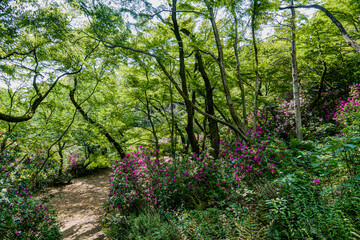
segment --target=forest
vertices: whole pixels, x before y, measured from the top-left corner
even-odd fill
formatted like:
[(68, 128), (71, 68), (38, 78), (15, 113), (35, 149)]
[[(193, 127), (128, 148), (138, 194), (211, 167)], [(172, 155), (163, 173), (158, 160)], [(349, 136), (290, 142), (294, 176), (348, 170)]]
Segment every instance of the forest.
[(48, 189), (69, 185), (79, 177), (90, 176), (102, 169), (112, 170), (104, 192), (107, 196), (101, 207), (104, 212), (98, 223), (108, 239), (360, 239), (360, 0), (64, 0), (0, 0), (0, 239), (63, 239), (62, 223), (52, 205)]

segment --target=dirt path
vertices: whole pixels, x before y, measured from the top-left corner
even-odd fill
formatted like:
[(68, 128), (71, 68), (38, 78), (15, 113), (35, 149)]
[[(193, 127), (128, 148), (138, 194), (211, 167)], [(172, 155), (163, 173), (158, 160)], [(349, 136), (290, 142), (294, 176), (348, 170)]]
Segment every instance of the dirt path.
[(63, 233), (63, 239), (68, 240), (80, 240), (84, 239), (88, 240), (99, 239), (107, 239), (102, 231), (101, 224), (99, 220), (104, 213), (103, 206), (104, 201), (106, 200), (108, 187), (108, 180), (112, 172), (109, 168), (105, 170), (102, 170), (93, 174), (73, 180), (73, 184), (57, 187), (50, 188), (49, 193), (57, 195), (57, 197), (53, 198), (50, 202), (58, 213), (57, 220), (63, 224), (60, 231)]

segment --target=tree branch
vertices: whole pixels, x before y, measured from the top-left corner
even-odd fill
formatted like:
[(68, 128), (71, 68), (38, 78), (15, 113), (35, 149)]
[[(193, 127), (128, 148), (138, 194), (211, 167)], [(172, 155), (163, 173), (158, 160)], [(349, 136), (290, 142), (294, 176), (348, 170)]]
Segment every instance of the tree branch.
[(52, 90), (60, 79), (65, 76), (69, 75), (73, 75), (78, 73), (82, 70), (82, 66), (78, 71), (67, 73), (65, 73), (56, 78), (56, 79), (52, 85), (50, 87), (45, 93), (44, 95), (38, 94), (38, 96), (30, 107), (28, 111), (24, 115), (19, 117), (15, 116), (7, 115), (9, 114), (0, 113), (0, 120), (2, 120), (8, 122), (22, 122), (30, 120), (34, 115), (36, 111), (36, 110), (40, 104), (47, 96)]
[(36, 50), (34, 49), (31, 50), (25, 53), (21, 53), (21, 52), (14, 51), (3, 56), (0, 56), (0, 60), (6, 59), (14, 55), (20, 55), (24, 56), (29, 54), (34, 51)]

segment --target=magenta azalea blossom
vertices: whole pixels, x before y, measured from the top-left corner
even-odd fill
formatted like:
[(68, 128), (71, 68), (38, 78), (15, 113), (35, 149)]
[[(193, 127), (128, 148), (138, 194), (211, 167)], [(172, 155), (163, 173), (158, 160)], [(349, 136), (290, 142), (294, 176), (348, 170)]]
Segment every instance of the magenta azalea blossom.
[(320, 184), (318, 180), (317, 179), (313, 179), (313, 182), (317, 184)]

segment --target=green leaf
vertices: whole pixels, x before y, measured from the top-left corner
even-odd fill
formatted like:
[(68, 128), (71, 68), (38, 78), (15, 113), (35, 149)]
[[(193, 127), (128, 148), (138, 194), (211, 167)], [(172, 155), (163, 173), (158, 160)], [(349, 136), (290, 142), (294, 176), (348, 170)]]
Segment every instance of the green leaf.
[(334, 153), (337, 154), (338, 154), (344, 151), (344, 148), (340, 148)]
[(316, 168), (320, 166), (320, 164), (318, 163), (313, 163), (310, 165), (314, 168)]
[(356, 179), (360, 181), (360, 174), (356, 176)]
[(353, 149), (359, 146), (355, 145), (356, 144), (344, 144), (345, 147), (349, 147), (349, 148)]

